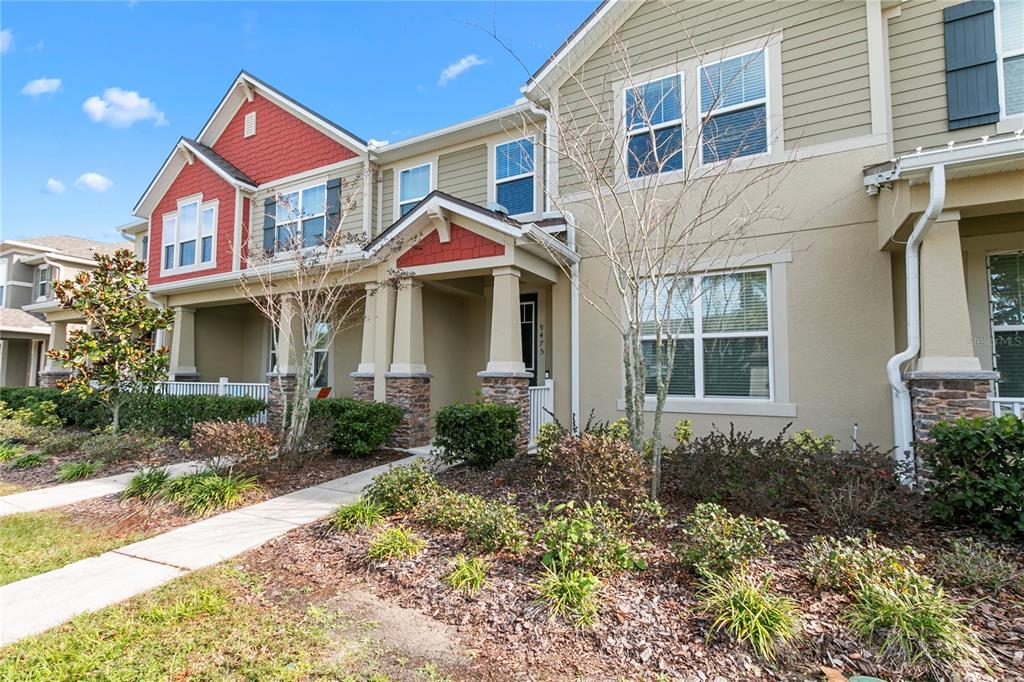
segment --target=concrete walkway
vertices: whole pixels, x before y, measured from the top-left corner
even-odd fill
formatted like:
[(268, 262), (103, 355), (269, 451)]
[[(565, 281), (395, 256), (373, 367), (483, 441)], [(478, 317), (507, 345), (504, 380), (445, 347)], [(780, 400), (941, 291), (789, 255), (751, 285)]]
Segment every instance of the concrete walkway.
[(83, 612), (96, 610), (149, 590), (197, 569), (215, 564), (254, 548), (296, 527), (327, 516), (340, 504), (355, 501), (372, 478), (392, 466), (409, 464), (422, 457), (416, 455), (253, 505), (212, 517), (59, 569), (0, 587), (0, 647), (60, 624)]
[[(42, 510), (71, 504), (120, 492), (125, 488), (138, 471), (133, 471), (125, 473), (36, 489), (0, 497), (0, 517), (12, 514)], [(176, 477), (205, 468), (205, 464), (198, 461), (191, 461), (165, 466), (171, 476)]]

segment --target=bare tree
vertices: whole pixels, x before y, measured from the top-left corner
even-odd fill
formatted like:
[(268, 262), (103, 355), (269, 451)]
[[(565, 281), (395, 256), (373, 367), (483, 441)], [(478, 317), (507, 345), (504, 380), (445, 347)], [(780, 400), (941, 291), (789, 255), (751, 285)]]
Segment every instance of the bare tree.
[[(372, 257), (366, 251), (368, 240), (362, 229), (346, 229), (346, 218), (361, 215), (360, 202), (370, 178), (365, 170), (356, 177), (342, 179), (337, 190), (320, 188), (276, 195), (267, 213), (274, 219), (274, 235), (266, 235), (264, 249), (250, 255), (247, 269), (240, 279), (239, 290), (272, 325), (276, 364), (271, 371), (286, 367), (295, 374), (295, 386), (291, 396), (282, 382), (275, 382), (285, 417), (282, 424), (284, 452), (293, 456), (302, 450), (308, 422), (311, 391), (327, 369), (317, 349), (330, 348), (339, 334), (361, 323), (365, 306), (372, 303), (365, 283), (375, 281), (380, 260), (387, 255), (381, 252)], [(383, 286), (396, 286), (401, 279), (399, 273), (390, 273)]]
[[(709, 292), (705, 277), (692, 278), (713, 269), (716, 275), (734, 275), (743, 262), (736, 249), (755, 235), (752, 226), (784, 217), (772, 194), (793, 158), (766, 163), (756, 157), (768, 149), (779, 121), (767, 119), (767, 106), (725, 109), (740, 115), (719, 115), (747, 78), (765, 70), (766, 49), (749, 53), (727, 73), (711, 64), (719, 58), (705, 55), (697, 67), (701, 82), (684, 96), (681, 60), (658, 69), (662, 77), (641, 76), (627, 45), (613, 36), (611, 43), (614, 68), (602, 79), (582, 72), (566, 73), (561, 91), (570, 91), (574, 103), (545, 113), (551, 136), (537, 136), (545, 158), (557, 158), (558, 182), (538, 172), (550, 209), (575, 213), (574, 246), (584, 260), (591, 260), (591, 277), (573, 279), (580, 296), (618, 331), (621, 339), (625, 380), (625, 411), (633, 448), (649, 448), (652, 454), (652, 497), (660, 488), (662, 448), (660, 433), (680, 336), (693, 331), (694, 309)], [(716, 279), (715, 305), (724, 310), (747, 283), (728, 277)], [(533, 131), (535, 124), (526, 115), (515, 125), (517, 135)], [(688, 120), (684, 101), (697, 97), (698, 120)], [(690, 34), (680, 21), (679, 34), (689, 41)], [(606, 277), (594, 274), (597, 265), (606, 268)], [(653, 411), (646, 403), (653, 387)], [(701, 54), (691, 43), (690, 55)]]

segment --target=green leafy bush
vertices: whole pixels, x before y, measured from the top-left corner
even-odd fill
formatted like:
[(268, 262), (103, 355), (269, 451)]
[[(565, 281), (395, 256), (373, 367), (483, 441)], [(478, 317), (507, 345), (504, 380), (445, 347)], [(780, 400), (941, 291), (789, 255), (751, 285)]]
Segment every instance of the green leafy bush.
[(465, 530), (473, 525), (479, 517), (485, 506), (485, 501), (479, 496), (455, 491), (445, 488), (438, 488), (435, 493), (424, 500), (416, 510), (415, 515), (418, 520), (441, 529), (449, 531), (460, 531)]
[(16, 444), (36, 444), (44, 438), (48, 430), (23, 424), (12, 419), (0, 419), (0, 441)]
[(435, 418), (436, 427), (434, 445), (441, 449), (443, 460), (449, 463), (464, 462), (475, 468), (487, 468), (499, 461), (513, 457), (516, 453), (516, 443), (518, 435), (518, 409), (512, 405), (478, 403), (451, 404), (438, 411)]
[(1024, 421), (1009, 414), (999, 418), (961, 418), (953, 422), (938, 422), (930, 432), (935, 442), (922, 448), (935, 482), (929, 496), (934, 513), (945, 522), (972, 525), (992, 533), (1005, 540), (1024, 539)]
[(123, 409), (121, 417), (122, 428), (150, 433), (177, 439), (189, 438), (193, 425), (200, 422), (245, 420), (258, 414), (266, 409), (266, 402), (243, 396), (189, 395), (185, 396), (150, 394), (133, 397)]
[(744, 567), (752, 560), (768, 556), (771, 544), (783, 542), (788, 539), (783, 526), (773, 519), (756, 519), (741, 515), (735, 516), (719, 505), (711, 503), (701, 503), (681, 523), (681, 541), (675, 548), (677, 556), (701, 576), (726, 575)]
[(545, 567), (543, 577), (532, 586), (538, 591), (543, 602), (547, 604), (551, 620), (560, 617), (578, 627), (588, 627), (594, 624), (597, 619), (599, 600), (600, 580), (592, 573), (582, 570), (556, 571)]
[(407, 466), (391, 467), (385, 472), (375, 477), (363, 494), (365, 498), (380, 505), (385, 514), (411, 511), (435, 495), (439, 487), (435, 476), (429, 471), (423, 460), (419, 460)]
[(567, 436), (569, 432), (556, 421), (552, 421), (541, 424), (535, 437), (536, 456), (538, 461), (542, 466), (551, 464), (552, 460), (554, 446), (563, 438)]
[(165, 485), (170, 478), (170, 473), (166, 468), (158, 467), (151, 467), (140, 470), (130, 481), (120, 495), (122, 499), (137, 498), (143, 500), (153, 499), (162, 493)]
[(602, 432), (585, 432), (579, 436), (564, 436), (550, 447), (548, 463), (541, 466), (541, 478), (547, 489), (560, 491), (567, 498), (594, 502), (601, 501), (621, 509), (626, 508), (647, 496), (650, 472), (646, 457), (632, 448), (626, 438), (621, 437), (614, 423)]
[(65, 425), (86, 429), (93, 429), (107, 425), (110, 421), (110, 413), (97, 399), (84, 399), (74, 394), (63, 392), (59, 389), (38, 387), (0, 387), (0, 399), (6, 403), (11, 410), (21, 409), (47, 401), (53, 402), (56, 407), (56, 414)]
[(38, 440), (37, 451), (45, 457), (51, 457), (80, 449), (91, 438), (89, 433), (64, 430), (43, 430), (44, 435)]
[(276, 432), (264, 425), (253, 424), (240, 420), (234, 421), (207, 421), (195, 423), (192, 427), (189, 445), (199, 458), (212, 464), (223, 458), (230, 458), (233, 466), (249, 468), (265, 464), (275, 454), (278, 444), (278, 438)]
[(377, 534), (367, 551), (367, 556), (371, 559), (380, 560), (403, 559), (411, 558), (420, 552), (427, 544), (424, 540), (419, 538), (403, 527), (391, 527)]
[(380, 522), (383, 518), (383, 509), (381, 505), (365, 498), (362, 498), (352, 503), (339, 506), (335, 511), (331, 519), (331, 526), (337, 530), (348, 531), (360, 528), (369, 528)]
[(102, 462), (91, 460), (85, 460), (76, 462), (67, 462), (60, 465), (57, 474), (57, 480), (63, 482), (68, 482), (86, 478), (92, 476), (100, 470), (103, 466)]
[(853, 592), (861, 585), (868, 582), (891, 585), (903, 585), (909, 583), (928, 583), (928, 579), (918, 572), (924, 557), (909, 546), (897, 549), (878, 544), (873, 535), (869, 534), (866, 540), (856, 537), (836, 538), (817, 536), (805, 548), (803, 566), (818, 586), (840, 591)]
[(464, 555), (460, 554), (450, 561), (451, 570), (445, 578), (445, 582), (453, 589), (471, 594), (478, 592), (486, 583), (486, 577), (490, 567), (490, 563), (480, 557), (468, 558)]
[(526, 544), (527, 534), (517, 509), (514, 505), (491, 500), (484, 503), (465, 530), (466, 540), (486, 552), (495, 552), (504, 550), (514, 553), (520, 553)]
[(724, 630), (741, 644), (747, 644), (760, 656), (769, 661), (774, 661), (778, 650), (796, 638), (798, 631), (798, 612), (794, 601), (786, 597), (772, 593), (767, 579), (759, 583), (741, 571), (724, 575), (708, 575), (700, 594), (702, 612), (713, 618), (709, 634)]
[(384, 445), (390, 435), (400, 424), (403, 412), (399, 407), (387, 403), (355, 400), (348, 398), (310, 401), (310, 421), (317, 419), (328, 419), (331, 423), (330, 441), (333, 449), (355, 457), (366, 457)]
[(677, 422), (674, 428), (673, 435), (675, 441), (680, 445), (684, 445), (690, 442), (694, 434), (691, 420), (687, 419), (682, 419)]
[(20, 455), (8, 461), (7, 466), (13, 469), (26, 469), (41, 465), (45, 460), (43, 456), (37, 452), (32, 452)]
[(21, 445), (8, 442), (0, 442), (0, 462), (5, 462), (16, 458), (24, 453), (24, 447)]
[(945, 583), (967, 588), (978, 588), (993, 592), (999, 592), (1007, 588), (1024, 589), (1024, 569), (1015, 561), (1007, 557), (1005, 553), (988, 543), (978, 541), (970, 538), (952, 540), (949, 548), (938, 553), (935, 559), (935, 569), (939, 578)]
[(88, 457), (101, 459), (106, 462), (118, 462), (147, 453), (160, 445), (160, 439), (146, 434), (129, 432), (113, 433), (109, 430), (96, 433), (81, 442), (81, 449)]
[(964, 618), (965, 609), (946, 598), (942, 588), (930, 583), (913, 583), (897, 586), (876, 581), (868, 581), (860, 584), (845, 618), (853, 630), (864, 640), (878, 647), (878, 654), (884, 663), (895, 670), (901, 678), (925, 676), (934, 679), (959, 678), (957, 673), (970, 666), (988, 668), (981, 643)]
[(616, 570), (633, 570), (645, 568), (645, 562), (635, 550), (631, 541), (629, 525), (622, 514), (600, 502), (578, 506), (571, 501), (555, 507), (536, 534), (536, 540), (542, 544), (545, 550), (542, 561), (546, 567), (555, 571), (564, 572), (577, 570), (601, 572)]
[(29, 402), (11, 412), (11, 418), (24, 424), (32, 426), (59, 427), (63, 425), (62, 419), (58, 416), (56, 403), (50, 400), (44, 400), (37, 402)]
[(245, 493), (260, 488), (254, 477), (248, 477), (235, 473), (222, 474), (211, 469), (200, 473), (189, 474), (169, 480), (163, 487), (161, 494), (164, 498), (177, 503), (188, 513), (198, 516), (203, 516), (221, 510), (231, 508), (243, 502)]

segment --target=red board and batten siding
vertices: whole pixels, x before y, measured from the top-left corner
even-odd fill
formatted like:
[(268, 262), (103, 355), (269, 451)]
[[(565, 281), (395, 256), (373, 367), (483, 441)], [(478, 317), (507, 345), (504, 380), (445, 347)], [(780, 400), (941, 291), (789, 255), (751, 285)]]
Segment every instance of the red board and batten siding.
[[(232, 246), (234, 231), (236, 189), (197, 158), (192, 164), (184, 166), (151, 214), (151, 233), (149, 243), (149, 283), (153, 285), (227, 272), (232, 269)], [(163, 214), (176, 212), (178, 199), (201, 193), (203, 202), (219, 199), (215, 240), (215, 267), (175, 275), (161, 276)]]
[(397, 264), (400, 268), (419, 266), (504, 255), (505, 251), (504, 246), (465, 228), (452, 224), (450, 228), (450, 241), (442, 244), (437, 230), (433, 231), (399, 257)]
[[(213, 145), (213, 149), (259, 184), (353, 158), (356, 153), (257, 93), (252, 102), (245, 101)], [(251, 138), (244, 137), (244, 119), (249, 112), (256, 112), (256, 132)]]

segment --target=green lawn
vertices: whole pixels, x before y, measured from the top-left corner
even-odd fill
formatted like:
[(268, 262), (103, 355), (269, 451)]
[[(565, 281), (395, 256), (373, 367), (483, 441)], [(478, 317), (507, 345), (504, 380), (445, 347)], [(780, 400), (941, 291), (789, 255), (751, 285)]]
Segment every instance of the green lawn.
[(116, 535), (106, 531), (77, 523), (68, 515), (54, 511), (39, 511), (0, 517), (0, 585), (6, 584), (55, 569), (84, 558), (94, 556), (137, 539), (133, 536)]
[[(132, 682), (154, 680), (309, 680), (382, 681), (390, 679), (379, 667), (380, 655), (373, 645), (358, 635), (351, 641), (339, 642), (339, 632), (345, 624), (338, 614), (313, 606), (305, 610), (281, 605), (265, 598), (257, 578), (233, 569), (215, 568), (201, 571), (116, 606), (80, 616), (62, 626), (0, 650), (0, 680), (46, 681), (99, 680)], [(415, 671), (418, 679), (441, 679), (431, 667)]]

